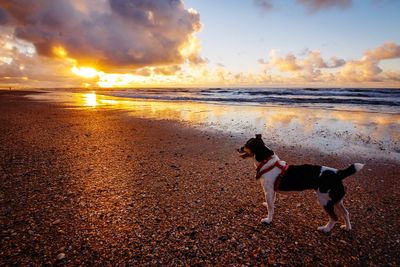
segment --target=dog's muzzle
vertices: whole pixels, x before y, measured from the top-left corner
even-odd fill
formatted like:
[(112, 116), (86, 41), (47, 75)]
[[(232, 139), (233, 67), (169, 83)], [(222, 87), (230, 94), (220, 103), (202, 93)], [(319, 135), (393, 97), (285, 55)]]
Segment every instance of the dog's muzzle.
[(243, 159), (249, 157), (253, 156), (251, 155), (243, 149), (245, 148), (243, 147), (239, 148), (238, 147), (237, 151), (240, 155), (239, 156), (243, 158)]

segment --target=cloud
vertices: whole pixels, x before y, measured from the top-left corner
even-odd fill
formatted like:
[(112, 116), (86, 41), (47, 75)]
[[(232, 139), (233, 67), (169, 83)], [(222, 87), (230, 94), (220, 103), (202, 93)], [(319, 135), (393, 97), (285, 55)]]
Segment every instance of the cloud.
[(379, 66), (381, 61), (384, 60), (400, 58), (400, 46), (392, 42), (388, 42), (376, 48), (365, 51), (361, 59), (345, 60), (332, 55), (329, 60), (325, 60), (321, 55), (320, 51), (307, 49), (301, 53), (299, 57), (289, 52), (286, 56), (280, 56), (276, 50), (271, 50), (269, 56), (269, 60), (259, 59), (258, 62), (263, 67), (263, 71), (269, 74), (269, 81), (274, 82), (285, 82), (289, 84), (294, 82), (299, 83), (313, 83), (317, 82), (334, 84), (353, 83), (364, 83), (379, 82), (398, 83), (400, 79), (399, 71), (388, 70), (386, 71)]
[(254, 4), (258, 7), (262, 9), (261, 10), (265, 11), (269, 11), (273, 9), (273, 5), (271, 1), (272, 0), (253, 0)]
[(346, 63), (340, 71), (337, 76), (338, 80), (342, 81), (361, 82), (376, 82), (382, 80), (378, 76), (382, 71), (382, 70), (375, 61), (371, 60), (351, 60)]
[(185, 8), (182, 0), (92, 0), (79, 1), (61, 0), (56, 1), (50, 0), (9, 0), (0, 4), (0, 23), (14, 27), (16, 37), (29, 42), (34, 45), (38, 54), (47, 57), (56, 57), (54, 51), (55, 47), (61, 47), (66, 51), (62, 54), (76, 60), (79, 65), (95, 66), (99, 69), (112, 70), (133, 69), (148, 66), (173, 65), (180, 64), (186, 61), (197, 63), (202, 61), (198, 54), (199, 46), (194, 34), (201, 29), (200, 17), (198, 13), (193, 10)]
[(262, 65), (266, 65), (269, 63), (262, 58), (260, 58), (256, 61), (260, 64)]
[(322, 57), (320, 51), (307, 49), (301, 53), (302, 57), (298, 59), (294, 54), (290, 53), (283, 57), (278, 54), (276, 50), (271, 50), (269, 54), (270, 61), (267, 61), (261, 58), (257, 60), (259, 64), (269, 66), (270, 68), (274, 68), (282, 72), (294, 72), (305, 71), (309, 73), (316, 73), (315, 70), (317, 69), (336, 68), (341, 66), (345, 64), (345, 60), (336, 58), (337, 57), (331, 57), (330, 62), (325, 61)]
[(327, 63), (323, 60), (319, 51), (309, 51), (308, 56), (308, 62), (309, 60), (310, 64), (314, 64), (317, 68), (326, 68), (328, 67)]
[[(272, 67), (276, 68), (280, 71), (285, 72), (292, 72), (297, 71), (302, 69), (302, 68), (299, 64), (296, 57), (292, 54), (289, 54), (284, 57), (279, 56), (275, 50), (271, 50), (269, 55), (270, 57), (269, 65)], [(262, 60), (260, 61), (258, 62), (262, 62)]]
[(347, 63), (346, 62), (344, 59), (338, 59), (338, 58), (334, 56), (332, 57), (331, 58), (331, 64), (329, 64), (329, 67), (332, 68), (337, 68), (342, 66)]
[(323, 9), (332, 8), (346, 9), (352, 5), (352, 0), (297, 0), (298, 3), (305, 7), (308, 11), (313, 12), (315, 12)]
[(3, 25), (7, 23), (9, 19), (8, 15), (5, 10), (4, 10), (0, 8), (0, 25)]
[[(352, 4), (352, 0), (296, 0), (296, 3), (304, 7), (310, 12), (316, 12), (325, 9), (336, 8), (340, 9), (344, 9), (349, 8)], [(275, 4), (280, 2), (281, 1), (267, 0), (253, 0), (254, 5), (261, 9), (263, 11), (271, 11), (275, 6)]]
[(393, 42), (388, 42), (374, 49), (367, 50), (364, 55), (365, 57), (369, 59), (380, 60), (389, 59), (400, 58), (400, 46)]
[(390, 72), (383, 73), (383, 70), (379, 66), (380, 61), (390, 59), (400, 58), (400, 46), (393, 42), (388, 42), (374, 49), (370, 49), (365, 52), (361, 60), (356, 60), (348, 61), (344, 66), (340, 72), (338, 78), (342, 80), (346, 80), (359, 82), (362, 81), (373, 82), (377, 82), (387, 80), (397, 81), (399, 79), (395, 79), (395, 72)]
[(169, 75), (173, 75), (182, 69), (181, 68), (179, 65), (170, 65), (172, 66), (168, 66), (158, 67), (154, 68), (154, 73), (156, 74)]
[(316, 50), (312, 51), (308, 50), (307, 54), (306, 52), (307, 57), (304, 61), (305, 66), (306, 65), (312, 65), (316, 68), (322, 68), (320, 69), (327, 68), (337, 68), (344, 65), (347, 62), (343, 59), (338, 59), (338, 58), (334, 56), (330, 58), (330, 62), (328, 62), (321, 57), (321, 52)]
[(400, 82), (400, 71), (387, 71), (383, 73), (383, 76), (382, 74), (384, 80), (387, 81), (391, 82), (392, 81)]
[(72, 66), (72, 62), (62, 59), (37, 56), (33, 45), (25, 41), (15, 38), (12, 27), (0, 26), (0, 87), (70, 87), (79, 86), (83, 83), (78, 77), (71, 75), (70, 70)]

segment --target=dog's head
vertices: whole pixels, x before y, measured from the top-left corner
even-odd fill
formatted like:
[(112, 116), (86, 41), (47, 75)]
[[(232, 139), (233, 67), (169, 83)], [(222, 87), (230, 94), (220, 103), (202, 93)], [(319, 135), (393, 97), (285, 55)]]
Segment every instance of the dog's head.
[(236, 150), (240, 153), (240, 157), (244, 158), (253, 157), (255, 156), (256, 161), (261, 161), (270, 156), (274, 154), (274, 152), (267, 147), (265, 145), (262, 139), (262, 138), (261, 134), (257, 134), (256, 133), (255, 138), (251, 138), (240, 148)]

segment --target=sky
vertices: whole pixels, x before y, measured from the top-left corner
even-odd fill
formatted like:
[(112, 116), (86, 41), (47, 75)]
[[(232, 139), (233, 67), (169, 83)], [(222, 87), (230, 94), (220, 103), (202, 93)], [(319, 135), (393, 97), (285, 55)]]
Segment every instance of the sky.
[(293, 87), (400, 87), (400, 1), (396, 0), (168, 0), (87, 0), (83, 1), (61, 0), (0, 0), (0, 88), (106, 87)]

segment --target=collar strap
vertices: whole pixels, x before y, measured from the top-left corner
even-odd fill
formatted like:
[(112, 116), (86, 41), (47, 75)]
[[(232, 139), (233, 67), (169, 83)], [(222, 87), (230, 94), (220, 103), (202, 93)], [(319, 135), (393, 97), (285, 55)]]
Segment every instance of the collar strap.
[(285, 165), (281, 165), (279, 162), (279, 160), (277, 161), (271, 166), (261, 171), (261, 169), (272, 157), (272, 156), (267, 159), (261, 162), (259, 166), (257, 168), (256, 179), (258, 180), (261, 176), (270, 171), (274, 168), (277, 167), (281, 170), (281, 172), (278, 176), (278, 178), (279, 178), (284, 175), (289, 165), (286, 163)]
[(267, 158), (260, 162), (260, 163), (257, 167), (256, 169), (257, 173), (260, 171), (263, 166), (271, 160), (274, 155), (271, 155), (271, 156)]

